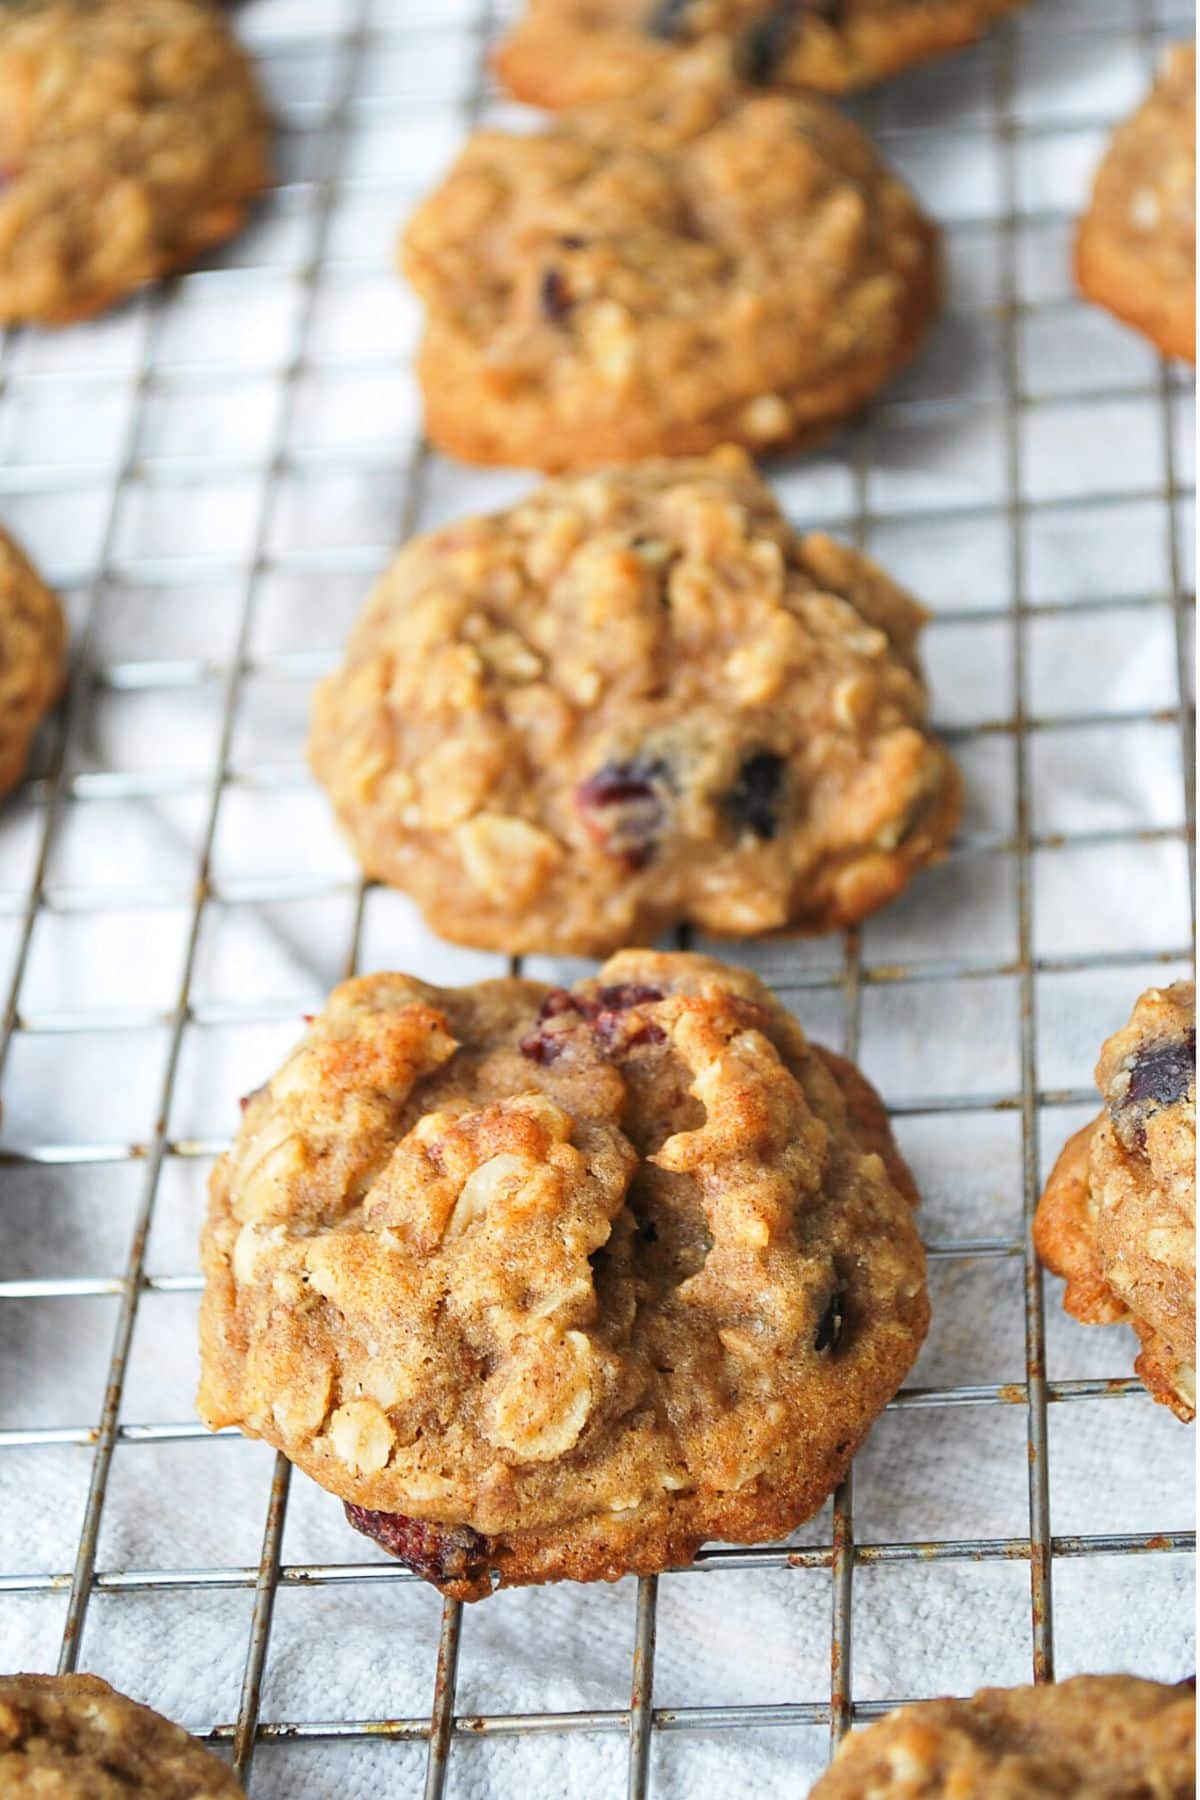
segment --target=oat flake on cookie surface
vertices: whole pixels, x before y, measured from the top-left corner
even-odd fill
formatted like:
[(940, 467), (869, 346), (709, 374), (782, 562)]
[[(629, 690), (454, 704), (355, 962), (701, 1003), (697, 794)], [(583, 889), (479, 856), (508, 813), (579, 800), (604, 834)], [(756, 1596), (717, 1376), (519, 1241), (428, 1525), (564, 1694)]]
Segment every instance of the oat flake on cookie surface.
[(345, 1503), (352, 1522), (448, 1594), (473, 1600), (499, 1584), (616, 1577), (686, 1563), (708, 1537), (754, 1542), (782, 1535), (818, 1510), (912, 1363), (928, 1323), (924, 1257), (913, 1218), (914, 1190), (875, 1093), (851, 1064), (817, 1047), (754, 975), (699, 956), (626, 951), (568, 991), (513, 978), (447, 991), (395, 973), (346, 982), (275, 1077), (248, 1100), (235, 1146), (215, 1167), (203, 1252), (201, 1416), (264, 1437)]
[(815, 442), (855, 413), (915, 354), (941, 302), (940, 254), (936, 229), (858, 127), (818, 97), (763, 97), (712, 78), (703, 48), (638, 101), (565, 114), (534, 134), (476, 131), (442, 184), (417, 207), (405, 231), (402, 266), (428, 310), (418, 365), (428, 434), (439, 447), (466, 461), (560, 470), (656, 455), (687, 455), (730, 440), (762, 452)]
[(838, 93), (867, 86), (922, 60), (971, 43), (999, 18), (1025, 4), (1028, 0), (528, 0), (523, 16), (501, 44), (494, 61), (501, 79), (517, 98), (552, 109), (635, 95), (667, 73), (683, 48), (702, 42), (718, 62), (745, 81), (783, 90), (814, 89)]
[(218, 8), (204, 0), (7, 0), (0, 13), (0, 321), (61, 324), (90, 317), (146, 283), (184, 267), (240, 227), (254, 198), (269, 182), (266, 115), (252, 68)]

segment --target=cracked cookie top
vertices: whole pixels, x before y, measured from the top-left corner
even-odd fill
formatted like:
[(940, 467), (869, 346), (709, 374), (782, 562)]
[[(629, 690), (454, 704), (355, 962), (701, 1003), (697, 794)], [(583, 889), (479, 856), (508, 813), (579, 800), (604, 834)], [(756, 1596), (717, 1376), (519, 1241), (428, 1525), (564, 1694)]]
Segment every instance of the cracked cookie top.
[(639, 94), (650, 81), (661, 80), (684, 47), (705, 44), (716, 64), (743, 81), (791, 90), (813, 89), (837, 93), (866, 86), (923, 59), (971, 42), (997, 19), (1026, 0), (527, 0), (525, 14), (497, 51), (496, 70), (516, 97), (552, 109)]
[(1136, 1369), (1156, 1397), (1188, 1420), (1195, 1412), (1195, 1058), (1195, 988), (1189, 981), (1149, 990), (1139, 998), (1128, 1025), (1105, 1042), (1095, 1074), (1105, 1105), (1098, 1120), (1071, 1139), (1060, 1157), (1038, 1209), (1034, 1234), (1042, 1259), (1067, 1282), (1065, 1308), (1085, 1323), (1131, 1322), (1143, 1343)]
[(201, 0), (15, 0), (0, 11), (0, 320), (65, 324), (103, 310), (137, 287), (183, 266), (240, 227), (251, 200), (269, 182), (266, 118), (252, 69), (217, 8)]
[(482, 130), (473, 135), (445, 181), (415, 209), (404, 236), (403, 268), (428, 308), (419, 366), (429, 434), (441, 447), (468, 461), (511, 463), (550, 470), (705, 451), (726, 440), (763, 451), (816, 440), (861, 407), (914, 353), (940, 301), (937, 231), (858, 127), (818, 98), (755, 97), (706, 78), (702, 50), (674, 80), (629, 103), (567, 114), (535, 134)]
[(1144, 333), (1165, 353), (1195, 361), (1196, 193), (1196, 59), (1194, 43), (1175, 44), (1164, 56), (1152, 91), (1134, 114), (1117, 130), (1097, 173), (1088, 210), (1081, 222), (1075, 246), (1076, 274), (1083, 293)]
[(913, 1190), (875, 1097), (853, 1069), (814, 1047), (755, 976), (697, 956), (626, 952), (568, 991), (512, 978), (446, 991), (394, 973), (344, 983), (279, 1073), (248, 1101), (235, 1148), (216, 1166), (204, 1243), (201, 1416), (267, 1438), (324, 1486), (356, 1507), (446, 1523), (512, 1541), (598, 1519), (619, 1523), (705, 1500), (704, 1524), (744, 1521), (748, 1498), (771, 1500), (775, 1532), (816, 1509), (913, 1359), (927, 1322), (923, 1255), (912, 1218)]
[(95, 1675), (0, 1675), (0, 1794), (56, 1796), (56, 1800), (127, 1800), (142, 1794), (149, 1800), (239, 1800), (244, 1791), (228, 1767), (179, 1726), (121, 1694)]
[(413, 894), (443, 936), (514, 952), (552, 949), (602, 953), (687, 919), (717, 934), (829, 929), (860, 918), (892, 897), (943, 847), (959, 818), (960, 782), (948, 752), (928, 731), (926, 694), (915, 656), (923, 612), (869, 560), (822, 535), (796, 536), (743, 453), (729, 450), (702, 461), (645, 465), (549, 483), (507, 513), (453, 524), (410, 543), (379, 582), (349, 642), (346, 664), (317, 691), (309, 757), (366, 869)]
[(33, 733), (62, 688), (66, 650), (66, 624), (58, 597), (47, 587), (28, 558), (8, 535), (0, 530), (0, 795), (8, 792), (24, 775)]
[(1195, 1696), (1193, 1683), (1169, 1685), (1125, 1675), (1081, 1676), (1053, 1685), (985, 1689), (970, 1697), (941, 1699), (902, 1707), (845, 1740), (830, 1769), (813, 1790), (811, 1800), (957, 1800), (986, 1795), (989, 1800), (1134, 1800), (1190, 1800), (1195, 1791)]

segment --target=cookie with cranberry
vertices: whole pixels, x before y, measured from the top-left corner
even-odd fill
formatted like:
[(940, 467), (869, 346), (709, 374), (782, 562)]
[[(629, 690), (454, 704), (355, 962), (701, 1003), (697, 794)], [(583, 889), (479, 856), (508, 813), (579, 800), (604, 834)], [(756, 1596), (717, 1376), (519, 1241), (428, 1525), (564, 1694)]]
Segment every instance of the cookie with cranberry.
[(59, 599), (43, 582), (30, 560), (7, 534), (0, 530), (0, 797), (16, 786), (25, 772), (32, 740), (40, 722), (61, 691), (65, 673), (66, 625)]
[(1034, 1238), (1043, 1263), (1067, 1280), (1063, 1305), (1082, 1323), (1131, 1322), (1142, 1344), (1135, 1368), (1152, 1394), (1185, 1421), (1195, 1416), (1195, 1051), (1195, 988), (1189, 981), (1150, 989), (1139, 998), (1129, 1024), (1105, 1043), (1095, 1075), (1106, 1105), (1097, 1120), (1069, 1140), (1056, 1164), (1035, 1216)]
[(638, 102), (571, 113), (536, 134), (477, 131), (442, 184), (415, 211), (405, 232), (402, 266), (428, 309), (418, 365), (428, 435), (440, 448), (465, 461), (559, 470), (652, 456), (696, 454), (730, 441), (764, 452), (813, 443), (858, 411), (915, 355), (941, 302), (937, 231), (857, 126), (818, 98), (741, 96), (699, 79), (663, 84)]
[(266, 116), (253, 70), (217, 7), (198, 0), (18, 0), (0, 7), (0, 160), (6, 177), (0, 189), (0, 321), (63, 324), (98, 314), (143, 284), (185, 267), (240, 228), (253, 200), (269, 182)]
[(482, 948), (603, 954), (686, 920), (712, 934), (738, 936), (792, 929), (817, 933), (850, 924), (887, 902), (942, 851), (960, 816), (960, 779), (948, 752), (930, 732), (917, 646), (923, 611), (872, 562), (822, 534), (796, 535), (742, 451), (728, 450), (700, 460), (652, 463), (550, 482), (506, 513), (453, 524), (410, 542), (379, 581), (351, 637), (344, 666), (317, 689), (309, 749), (313, 768), (367, 872), (412, 894), (440, 935)]
[(203, 1250), (201, 1417), (266, 1439), (346, 1504), (351, 1522), (452, 1597), (478, 1599), (497, 1585), (614, 1578), (686, 1563), (709, 1537), (750, 1543), (782, 1536), (820, 1507), (912, 1363), (928, 1325), (924, 1256), (912, 1216), (916, 1195), (877, 1097), (853, 1065), (815, 1046), (756, 976), (699, 956), (625, 951), (569, 990), (510, 978), (449, 991), (394, 973), (341, 985), (292, 1057), (247, 1103), (235, 1147), (215, 1166)]
[(699, 44), (711, 52), (715, 65), (739, 80), (791, 91), (810, 89), (835, 93), (866, 87), (915, 63), (968, 44), (1027, 0), (527, 0), (525, 13), (500, 46), (494, 62), (502, 81), (517, 98), (554, 109), (638, 94), (664, 74), (685, 47)]
[(53, 1796), (55, 1800), (126, 1800), (135, 1795), (149, 1800), (239, 1800), (244, 1791), (229, 1768), (180, 1727), (125, 1696), (94, 1675), (0, 1675), (0, 1795)]
[(1083, 294), (1147, 336), (1165, 354), (1195, 362), (1196, 260), (1196, 47), (1189, 43), (1176, 45), (1165, 55), (1152, 91), (1137, 112), (1118, 129), (1096, 175), (1090, 206), (1080, 225), (1075, 244), (1076, 279)]
[(1099, 1800), (1191, 1800), (1195, 1793), (1195, 1684), (1170, 1685), (1126, 1675), (1079, 1676), (1055, 1685), (985, 1689), (967, 1698), (946, 1698), (900, 1707), (870, 1727), (846, 1737), (828, 1772), (812, 1791), (811, 1800), (963, 1800), (970, 1795), (993, 1800)]

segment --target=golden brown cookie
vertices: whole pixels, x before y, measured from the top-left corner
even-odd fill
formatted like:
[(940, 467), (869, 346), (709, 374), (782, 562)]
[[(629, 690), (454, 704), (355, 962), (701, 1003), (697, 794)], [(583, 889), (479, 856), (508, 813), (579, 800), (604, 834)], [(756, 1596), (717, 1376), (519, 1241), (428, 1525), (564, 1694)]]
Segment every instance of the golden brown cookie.
[(915, 655), (923, 612), (870, 561), (821, 534), (795, 535), (742, 451), (727, 450), (697, 461), (653, 463), (550, 482), (509, 512), (453, 524), (410, 543), (378, 583), (350, 640), (346, 664), (316, 691), (310, 760), (368, 873), (411, 892), (441, 935), (485, 948), (603, 953), (685, 920), (719, 935), (828, 930), (859, 919), (892, 898), (944, 847), (960, 816), (961, 782), (948, 752), (928, 730), (926, 692)]
[(809, 89), (838, 93), (867, 86), (922, 60), (970, 43), (999, 18), (1027, 0), (528, 0), (522, 18), (500, 46), (495, 59), (498, 74), (516, 97), (553, 109), (635, 95), (663, 76), (682, 47), (700, 42), (712, 50), (721, 67), (744, 80), (793, 91)]
[(14, 0), (0, 7), (0, 161), (6, 177), (0, 189), (0, 320), (63, 324), (98, 313), (145, 283), (187, 266), (203, 251), (238, 231), (255, 196), (268, 184), (267, 120), (251, 66), (215, 5), (199, 0)]
[(0, 796), (9, 792), (25, 773), (31, 741), (39, 723), (60, 692), (65, 674), (66, 625), (58, 597), (45, 585), (30, 561), (7, 534), (0, 530)]
[(93, 1675), (15, 1675), (0, 1676), (0, 1796), (42, 1797), (46, 1800), (127, 1800), (139, 1794), (150, 1800), (238, 1800), (244, 1791), (229, 1768), (180, 1727), (121, 1694)]
[(441, 186), (415, 210), (404, 238), (403, 267), (428, 308), (418, 367), (429, 435), (438, 446), (465, 461), (560, 469), (706, 451), (727, 440), (764, 452), (814, 442), (856, 412), (914, 355), (940, 303), (940, 265), (936, 230), (858, 128), (821, 100), (733, 94), (698, 77), (657, 88), (641, 102), (568, 114), (537, 134), (476, 132)]
[(867, 1729), (853, 1732), (843, 1743), (829, 1771), (815, 1785), (810, 1800), (1062, 1800), (1193, 1800), (1195, 1789), (1195, 1696), (1193, 1684), (1168, 1685), (1125, 1675), (1079, 1676), (1056, 1685), (985, 1689), (968, 1698), (948, 1698), (901, 1707)]
[(1080, 224), (1075, 247), (1076, 278), (1082, 293), (1149, 337), (1163, 353), (1195, 362), (1196, 185), (1195, 98), (1196, 64), (1194, 43), (1176, 45), (1165, 56), (1153, 90), (1137, 112), (1118, 129), (1096, 175), (1090, 206)]
[(1137, 1002), (1129, 1025), (1106, 1041), (1095, 1073), (1106, 1107), (1094, 1124), (1070, 1138), (1055, 1166), (1035, 1216), (1034, 1239), (1043, 1262), (1068, 1282), (1063, 1301), (1068, 1312), (1084, 1323), (1131, 1322), (1142, 1343), (1135, 1368), (1154, 1397), (1187, 1421), (1195, 1416), (1195, 989), (1188, 981), (1163, 989), (1150, 988)]
[(450, 1596), (479, 1599), (498, 1584), (604, 1579), (686, 1563), (708, 1537), (754, 1542), (783, 1535), (820, 1507), (914, 1359), (928, 1323), (923, 1254), (911, 1213), (916, 1194), (875, 1095), (852, 1066), (814, 1046), (756, 976), (698, 956), (625, 952), (568, 991), (512, 978), (446, 991), (394, 973), (344, 983), (275, 1078), (249, 1098), (236, 1144), (215, 1168), (204, 1238), (200, 1413), (207, 1424), (261, 1435), (347, 1504), (350, 1520)]

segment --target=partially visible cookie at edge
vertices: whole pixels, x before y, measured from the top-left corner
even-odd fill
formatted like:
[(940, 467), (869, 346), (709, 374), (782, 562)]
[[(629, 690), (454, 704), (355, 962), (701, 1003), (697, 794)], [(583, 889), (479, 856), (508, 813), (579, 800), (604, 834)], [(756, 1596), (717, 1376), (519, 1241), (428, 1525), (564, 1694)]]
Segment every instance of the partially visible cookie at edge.
[(66, 623), (60, 602), (13, 539), (0, 529), (0, 797), (17, 785), (26, 769), (31, 742), (38, 725), (61, 691), (65, 673)]
[(1195, 1684), (1171, 1685), (1127, 1675), (1081, 1676), (1057, 1684), (985, 1689), (969, 1697), (940, 1699), (901, 1707), (844, 1740), (830, 1768), (813, 1789), (809, 1800), (965, 1800), (968, 1795), (1004, 1800), (1193, 1800), (1195, 1789)]
[(148, 282), (184, 268), (210, 247), (233, 235), (270, 179), (267, 118), (253, 69), (217, 6), (197, 0), (12, 0), (0, 15), (0, 321), (57, 325), (91, 317)]
[(1097, 173), (1088, 210), (1080, 223), (1075, 246), (1076, 279), (1083, 294), (1147, 336), (1164, 354), (1195, 362), (1196, 260), (1196, 46), (1177, 44), (1165, 54), (1153, 90), (1136, 112), (1117, 130)]
[(90, 1674), (61, 1675), (17, 1674), (0, 1676), (0, 1795), (46, 1795), (61, 1800), (118, 1800), (122, 1796), (146, 1795), (147, 1800), (239, 1800), (244, 1791), (230, 1769), (186, 1731)]
[(651, 463), (551, 481), (504, 514), (456, 522), (410, 542), (377, 584), (348, 644), (345, 664), (317, 688), (308, 753), (365, 870), (413, 895), (440, 935), (481, 948), (602, 954), (686, 921), (716, 936), (839, 929), (880, 908), (943, 851), (959, 820), (962, 782), (948, 751), (932, 733), (916, 649), (924, 612), (871, 561), (822, 534), (796, 535), (744, 453), (731, 449), (704, 459)]
[(820, 1507), (912, 1363), (928, 1325), (924, 1257), (913, 1217), (914, 1188), (876, 1097), (855, 1069), (808, 1042), (798, 1024), (753, 974), (693, 955), (626, 951), (568, 990), (513, 978), (442, 990), (397, 973), (360, 978), (338, 988), (294, 1054), (247, 1102), (235, 1147), (215, 1167), (203, 1244), (200, 1416), (265, 1438), (346, 1504), (352, 1523), (449, 1595), (476, 1600), (498, 1585), (613, 1578), (686, 1563), (709, 1537), (752, 1543), (782, 1536)]
[(1027, 0), (526, 0), (525, 12), (501, 44), (494, 59), (498, 74), (516, 98), (553, 109), (636, 95), (662, 76), (682, 49), (701, 41), (730, 72), (745, 80), (783, 90), (839, 93), (871, 85), (910, 65), (971, 43), (999, 18), (1025, 4)]
[(861, 409), (916, 353), (942, 301), (938, 231), (858, 127), (819, 98), (758, 97), (707, 79), (699, 53), (693, 70), (632, 103), (561, 115), (536, 134), (477, 131), (441, 185), (416, 208), (405, 231), (401, 265), (426, 306), (426, 328), (418, 360), (428, 436), (442, 449), (467, 462), (512, 464), (553, 471), (661, 455), (692, 455), (732, 441), (762, 453), (815, 443)]
[(1135, 1368), (1154, 1397), (1187, 1422), (1195, 1416), (1195, 1172), (1195, 988), (1189, 981), (1149, 990), (1139, 998), (1129, 1024), (1105, 1043), (1095, 1074), (1106, 1106), (1096, 1121), (1067, 1141), (1036, 1212), (1034, 1237), (1042, 1262), (1067, 1281), (1063, 1306), (1082, 1323), (1131, 1323), (1142, 1344)]

